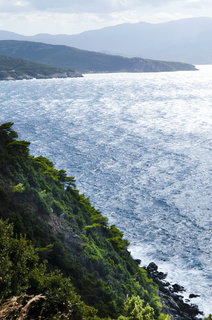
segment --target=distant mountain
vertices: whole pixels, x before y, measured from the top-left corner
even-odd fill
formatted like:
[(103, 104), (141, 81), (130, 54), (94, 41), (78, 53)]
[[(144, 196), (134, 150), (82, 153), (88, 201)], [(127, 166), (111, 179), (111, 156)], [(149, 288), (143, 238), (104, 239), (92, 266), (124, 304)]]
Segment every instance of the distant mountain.
[(127, 23), (98, 30), (84, 32), (76, 35), (58, 35), (40, 34), (28, 37), (9, 32), (0, 31), (0, 40), (7, 40), (11, 39), (18, 40), (28, 40), (60, 45), (66, 45), (86, 50), (110, 53), (122, 55), (130, 57), (138, 57), (152, 59), (174, 61), (180, 61), (195, 64), (212, 64), (212, 18), (202, 18), (194, 18), (178, 20), (165, 23), (155, 24), (146, 23), (142, 22), (134, 24)]
[(82, 76), (82, 75), (76, 72), (69, 70), (69, 71), (64, 69), (41, 64), (29, 61), (22, 59), (16, 58), (0, 55), (0, 80), (17, 80), (37, 78), (38, 79), (61, 78), (70, 78)]
[(196, 68), (192, 65), (184, 63), (159, 61), (137, 58), (129, 58), (82, 50), (62, 45), (53, 45), (42, 43), (26, 41), (8, 40), (2, 40), (0, 43), (0, 55), (2, 55), (24, 59), (56, 67), (75, 70), (82, 73), (101, 72), (157, 72), (168, 71), (191, 70), (196, 70)]

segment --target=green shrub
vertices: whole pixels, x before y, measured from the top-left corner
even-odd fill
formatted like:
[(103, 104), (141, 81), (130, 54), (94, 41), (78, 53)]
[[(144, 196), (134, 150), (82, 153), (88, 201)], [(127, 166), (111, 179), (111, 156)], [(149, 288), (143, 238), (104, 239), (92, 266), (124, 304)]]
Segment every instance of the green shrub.
[(47, 272), (47, 267), (46, 262), (41, 263), (36, 252), (37, 251), (24, 236), (20, 236), (20, 238), (13, 238), (13, 226), (0, 220), (0, 276), (0, 295), (1, 299), (5, 299), (14, 296), (26, 294), (37, 294), (42, 293), (46, 298), (42, 303), (42, 319), (47, 318), (51, 315), (57, 316), (59, 314), (69, 315), (70, 319), (81, 320), (85, 317), (90, 317), (93, 319), (97, 312), (94, 308), (88, 306), (82, 302), (79, 295), (77, 295), (69, 279), (62, 276), (61, 272), (57, 270), (53, 272)]
[(21, 183), (17, 184), (17, 185), (13, 187), (12, 191), (15, 192), (21, 193), (25, 191), (25, 187), (24, 187), (23, 183)]
[(137, 296), (133, 295), (135, 296), (130, 297), (129, 296), (124, 304), (123, 312), (125, 317), (121, 316), (117, 319), (119, 320), (125, 320), (123, 319), (130, 320), (154, 320), (154, 309), (148, 304), (144, 305), (144, 300), (143, 300), (138, 296)]

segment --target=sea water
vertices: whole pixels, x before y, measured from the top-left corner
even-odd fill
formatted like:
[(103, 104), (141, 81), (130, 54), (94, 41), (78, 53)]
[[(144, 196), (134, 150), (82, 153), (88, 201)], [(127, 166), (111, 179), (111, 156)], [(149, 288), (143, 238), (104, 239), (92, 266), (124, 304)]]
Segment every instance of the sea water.
[(168, 273), (167, 280), (184, 286), (186, 290), (185, 297), (193, 293), (201, 296), (190, 301), (195, 304), (207, 315), (212, 312), (212, 226), (211, 211), (212, 127), (212, 66), (201, 66), (199, 71), (166, 73), (116, 74), (102, 74), (86, 75), (82, 78), (41, 80), (5, 81), (0, 82), (0, 122), (14, 122), (14, 130), (18, 131), (20, 138), (31, 142), (31, 155), (42, 155), (52, 160), (58, 169), (65, 169), (68, 175), (75, 175), (77, 182), (77, 188), (88, 197), (93, 205), (109, 218), (109, 224), (117, 224), (131, 244), (129, 248), (134, 258), (141, 259), (141, 265), (146, 266), (152, 261), (159, 265), (160, 270)]

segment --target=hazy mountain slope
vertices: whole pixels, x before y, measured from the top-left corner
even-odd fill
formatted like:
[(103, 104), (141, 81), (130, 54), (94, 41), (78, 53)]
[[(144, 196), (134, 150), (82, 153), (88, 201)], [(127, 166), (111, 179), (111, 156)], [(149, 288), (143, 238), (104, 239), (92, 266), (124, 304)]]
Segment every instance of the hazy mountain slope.
[(142, 22), (134, 24), (123, 24), (98, 30), (84, 32), (76, 35), (57, 35), (39, 34), (31, 37), (27, 37), (11, 33), (7, 35), (5, 31), (0, 31), (0, 40), (10, 39), (38, 41), (53, 44), (61, 44), (76, 47), (81, 49), (102, 52), (109, 52), (115, 54), (119, 54), (131, 57), (140, 57), (144, 58), (174, 61), (183, 61), (195, 64), (203, 64), (212, 63), (212, 40), (210, 36), (212, 31), (212, 18), (190, 18), (158, 24), (151, 24)]
[(195, 67), (189, 64), (148, 60), (139, 58), (129, 58), (118, 56), (82, 50), (66, 46), (55, 45), (26, 41), (4, 40), (0, 42), (0, 54), (20, 58), (29, 60), (62, 68), (76, 70), (83, 73), (92, 72), (157, 72), (166, 71), (189, 70), (195, 70)]
[(80, 74), (70, 70), (68, 71), (64, 69), (41, 64), (18, 58), (9, 57), (9, 56), (0, 55), (0, 80), (17, 80), (37, 78), (42, 79), (42, 78), (46, 79), (51, 78), (59, 78), (76, 77), (81, 76)]

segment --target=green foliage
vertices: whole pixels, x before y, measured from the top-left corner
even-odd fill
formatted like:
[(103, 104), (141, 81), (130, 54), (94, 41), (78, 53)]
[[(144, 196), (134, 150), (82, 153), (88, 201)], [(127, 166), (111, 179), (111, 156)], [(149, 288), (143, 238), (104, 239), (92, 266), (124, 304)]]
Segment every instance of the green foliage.
[(126, 250), (129, 244), (128, 240), (124, 239), (123, 238), (123, 233), (118, 229), (117, 229), (115, 225), (112, 225), (109, 230), (110, 237), (109, 239), (112, 243), (119, 251), (123, 251)]
[(21, 183), (17, 184), (17, 185), (13, 187), (13, 192), (20, 192), (21, 193), (25, 191), (25, 187), (24, 187), (23, 183)]
[(0, 146), (2, 143), (2, 147), (4, 145), (6, 145), (11, 142), (18, 137), (18, 136), (17, 132), (13, 131), (11, 128), (13, 124), (12, 122), (7, 122), (9, 123), (5, 123), (1, 125), (0, 126)]
[(59, 182), (60, 180), (63, 184), (64, 182), (64, 186), (71, 186), (75, 188), (76, 188), (75, 182), (76, 182), (75, 178), (73, 177), (68, 177), (65, 170), (61, 169), (63, 170), (59, 170), (59, 178), (58, 176)]
[[(9, 123), (4, 123), (1, 125), (0, 126), (0, 130), (3, 131), (4, 130), (8, 132), (9, 130), (9, 133), (13, 124), (12, 122), (7, 122)], [(17, 138), (17, 133), (16, 136)]]
[(0, 262), (1, 260), (0, 269), (0, 274), (2, 279), (0, 283), (0, 289), (1, 297), (7, 298), (13, 295), (18, 295), (26, 291), (29, 287), (29, 285), (31, 274), (38, 266), (38, 258), (32, 245), (28, 242), (24, 236), (20, 236), (20, 238), (13, 238), (13, 229), (12, 225), (10, 225), (0, 220)]
[(59, 177), (59, 173), (54, 167), (52, 162), (46, 158), (42, 156), (40, 156), (35, 158), (34, 159), (35, 163), (38, 164), (37, 168), (44, 173), (44, 174), (50, 178), (51, 178), (56, 181), (58, 181)]
[(96, 211), (92, 212), (91, 219), (92, 222), (100, 225), (106, 227), (108, 227), (108, 220), (107, 218), (102, 216), (99, 212), (100, 211), (94, 210)]
[(29, 151), (28, 147), (30, 144), (29, 142), (22, 140), (24, 141), (14, 141), (10, 142), (7, 146), (9, 150), (10, 149), (11, 152), (19, 152), (23, 153), (28, 154), (28, 150)]
[(212, 320), (212, 315), (211, 313), (208, 317), (204, 318), (204, 320)]
[(158, 320), (172, 320), (170, 316), (166, 314), (161, 313), (158, 318)]
[(63, 213), (64, 213), (65, 209), (64, 206), (58, 201), (54, 200), (51, 202), (51, 206), (53, 210), (53, 211), (59, 215)]
[(46, 262), (40, 263), (36, 250), (24, 236), (22, 236), (18, 239), (13, 237), (13, 226), (0, 220), (0, 273), (1, 277), (0, 284), (0, 291), (1, 299), (9, 298), (14, 295), (41, 293), (46, 297), (42, 304), (42, 313), (45, 318), (50, 315), (58, 315), (58, 312), (71, 317), (68, 319), (81, 319), (88, 316), (95, 316), (97, 311), (93, 308), (89, 307), (81, 301), (80, 297), (76, 293), (69, 279), (62, 276), (61, 272), (57, 270), (49, 273), (46, 268)]
[(143, 300), (138, 296), (133, 295), (132, 297), (128, 297), (125, 303), (124, 304), (124, 316), (121, 316), (117, 319), (120, 320), (154, 320), (154, 309), (148, 304), (147, 303), (144, 307), (144, 300)]

